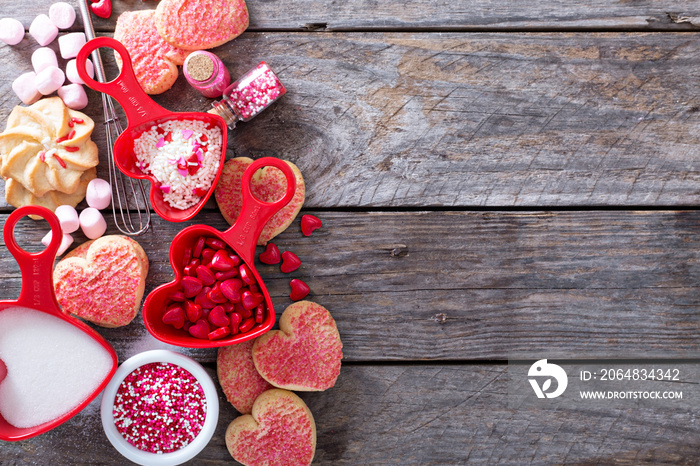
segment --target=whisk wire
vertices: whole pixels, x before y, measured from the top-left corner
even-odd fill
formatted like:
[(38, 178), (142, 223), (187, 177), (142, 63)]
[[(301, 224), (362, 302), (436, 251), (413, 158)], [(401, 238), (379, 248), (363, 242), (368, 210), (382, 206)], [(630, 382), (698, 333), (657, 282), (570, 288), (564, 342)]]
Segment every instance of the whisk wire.
[[(116, 167), (113, 155), (113, 147), (117, 138), (124, 130), (120, 122), (111, 97), (101, 92), (103, 108), (105, 131), (107, 140), (109, 180), (112, 190), (112, 211), (115, 224), (119, 231), (126, 235), (135, 236), (143, 233), (149, 228), (151, 215), (147, 194), (142, 180), (138, 180), (128, 177), (128, 187), (125, 181), (126, 176)], [(87, 39), (91, 40), (95, 37), (94, 30), (88, 7), (87, 0), (79, 0), (79, 6)], [(106, 82), (104, 68), (99, 51), (95, 50), (92, 54), (97, 81)], [(136, 213), (132, 212), (129, 206), (129, 190), (135, 206)]]

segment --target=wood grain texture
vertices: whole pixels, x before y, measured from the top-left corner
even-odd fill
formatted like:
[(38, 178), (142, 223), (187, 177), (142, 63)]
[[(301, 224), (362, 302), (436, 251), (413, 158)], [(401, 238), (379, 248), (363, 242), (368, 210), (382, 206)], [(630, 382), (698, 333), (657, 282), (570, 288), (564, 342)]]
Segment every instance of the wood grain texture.
[[(519, 30), (560, 29), (597, 30), (606, 29), (691, 30), (700, 26), (700, 9), (694, 1), (645, 0), (614, 2), (607, 0), (589, 0), (585, 2), (570, 2), (555, 0), (525, 3), (496, 0), (483, 1), (465, 0), (451, 2), (440, 0), (427, 4), (419, 0), (380, 2), (368, 0), (348, 2), (305, 2), (303, 7), (291, 0), (250, 0), (246, 2), (250, 16), (249, 30), (339, 30), (376, 29), (386, 30), (409, 29), (448, 30)], [(48, 5), (35, 0), (23, 3), (20, 10), (10, 1), (0, 3), (0, 17), (17, 17), (27, 29), (37, 14), (48, 13)], [(150, 0), (113, 0), (113, 12), (110, 19), (103, 19), (93, 16), (95, 28), (102, 31), (112, 31), (118, 15), (125, 11), (155, 9), (157, 3)], [(77, 0), (69, 0), (77, 9)]]
[[(293, 274), (282, 274), (277, 266), (258, 264), (279, 316), (289, 303), (289, 279), (298, 277), (308, 283), (312, 291), (308, 299), (328, 307), (337, 322), (348, 361), (425, 360), (461, 360), (531, 358), (546, 352), (550, 358), (623, 357), (700, 357), (698, 299), (700, 241), (696, 233), (700, 220), (700, 212), (593, 212), (529, 213), (497, 212), (339, 213), (315, 212), (325, 224), (310, 237), (301, 236), (298, 219), (275, 242), (282, 251), (294, 251), (303, 263)], [(167, 259), (170, 241), (183, 226), (156, 219), (152, 230), (137, 239), (151, 259), (146, 292), (173, 278)], [(99, 330), (114, 344), (122, 360), (153, 342), (138, 319), (126, 328)], [(19, 294), (18, 268), (4, 248), (0, 256), (0, 269), (6, 272), (0, 298), (12, 299)], [(16, 233), (27, 244), (37, 244), (45, 232), (29, 220), (21, 222)], [(196, 220), (223, 230), (226, 224), (218, 213), (205, 213)], [(195, 351), (190, 354), (204, 361), (213, 361), (213, 352)]]
[[(517, 465), (524, 464), (693, 464), (700, 453), (699, 430), (693, 413), (672, 403), (611, 408), (607, 403), (570, 403), (551, 410), (541, 406), (508, 407), (509, 376), (507, 366), (486, 364), (481, 365), (401, 366), (343, 366), (336, 386), (324, 392), (300, 394), (314, 415), (318, 439), (314, 465), (401, 464), (418, 465), (499, 464)], [(115, 453), (102, 432), (97, 404), (93, 403), (87, 409), (65, 424), (46, 434), (26, 441), (2, 444), (3, 465), (41, 464), (63, 465), (78, 464), (124, 465), (124, 460)], [(223, 438), (226, 426), (239, 414), (221, 397), (221, 408), (218, 426), (211, 442), (199, 456), (186, 464), (236, 464), (226, 450)]]
[[(308, 180), (307, 208), (369, 207), (576, 206), (685, 206), (700, 202), (700, 162), (697, 157), (700, 98), (695, 82), (700, 78), (694, 59), (700, 52), (700, 42), (695, 35), (675, 34), (349, 34), (280, 33), (276, 34), (246, 34), (217, 50), (236, 77), (261, 60), (268, 61), (289, 89), (289, 93), (250, 123), (242, 123), (230, 133), (229, 155), (274, 156), (294, 161)], [(0, 48), (0, 61), (6, 68), (0, 80), (0, 113), (6, 116), (17, 101), (10, 88), (13, 77), (28, 69), (33, 46), (26, 45), (18, 48)], [(164, 107), (177, 111), (209, 109), (211, 102), (189, 87), (181, 76), (171, 91), (156, 98)], [(103, 119), (97, 94), (90, 90), (91, 103), (86, 112), (98, 121)], [(97, 131), (97, 141), (104, 153), (104, 136)]]

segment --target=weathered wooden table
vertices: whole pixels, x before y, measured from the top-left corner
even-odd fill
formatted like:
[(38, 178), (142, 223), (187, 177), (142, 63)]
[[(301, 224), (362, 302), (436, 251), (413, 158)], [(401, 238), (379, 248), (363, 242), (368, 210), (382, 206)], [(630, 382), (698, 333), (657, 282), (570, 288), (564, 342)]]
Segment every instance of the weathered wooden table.
[[(240, 37), (215, 50), (235, 77), (264, 59), (276, 70), (290, 92), (269, 110), (231, 132), (227, 156), (273, 156), (294, 161), (306, 179), (307, 197), (303, 212), (320, 216), (325, 226), (308, 238), (301, 236), (298, 220), (274, 242), (302, 258), (303, 266), (293, 274), (311, 285), (311, 299), (327, 307), (336, 319), (344, 345), (344, 364), (337, 386), (325, 392), (300, 394), (313, 412), (319, 432), (315, 464), (612, 463), (695, 463), (700, 455), (700, 423), (696, 422), (697, 400), (684, 404), (564, 404), (553, 411), (535, 403), (514, 407), (509, 402), (509, 359), (675, 358), (685, 360), (700, 356), (700, 235), (700, 128), (699, 3), (690, 1), (570, 2), (547, 0), (530, 4), (506, 1), (303, 2), (249, 0), (250, 28)], [(97, 402), (69, 422), (33, 440), (0, 444), (1, 464), (124, 464), (102, 432)], [(151, 262), (146, 292), (171, 278), (167, 254), (170, 239), (184, 226), (154, 218), (151, 230), (138, 238)], [(4, 119), (19, 101), (10, 88), (14, 77), (31, 69), (30, 55), (39, 46), (29, 35), (16, 47), (0, 46), (0, 113)], [(123, 359), (146, 349), (164, 347), (148, 334), (139, 317), (126, 328), (100, 330)], [(210, 102), (191, 89), (181, 75), (173, 89), (155, 99), (165, 107), (177, 111), (209, 109)], [(237, 413), (223, 398), (219, 425), (212, 442), (192, 464), (231, 462), (222, 434)], [(18, 17), (27, 28), (36, 14), (47, 13), (51, 1), (1, 1), (0, 16)], [(279, 315), (289, 303), (289, 277), (273, 266), (261, 267)], [(1, 299), (14, 299), (20, 290), (19, 270), (4, 247), (0, 249)], [(110, 35), (121, 11), (156, 8), (154, 1), (116, 0), (111, 20), (94, 19), (99, 34)], [(213, 203), (192, 222), (227, 226)], [(203, 363), (215, 376), (215, 351), (183, 350)], [(45, 232), (30, 221), (21, 223), (26, 244), (38, 242)], [(105, 133), (98, 127), (94, 137), (101, 150), (100, 176), (107, 177)], [(89, 90), (90, 104), (84, 112), (102, 121), (99, 94)], [(3, 203), (2, 221), (12, 209)]]

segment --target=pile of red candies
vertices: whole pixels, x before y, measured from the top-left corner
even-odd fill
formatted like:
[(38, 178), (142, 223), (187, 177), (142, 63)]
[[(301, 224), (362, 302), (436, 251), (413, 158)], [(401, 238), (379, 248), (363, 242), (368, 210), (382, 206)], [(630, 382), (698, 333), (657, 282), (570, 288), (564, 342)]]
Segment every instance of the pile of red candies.
[(182, 277), (179, 283), (180, 289), (169, 293), (170, 302), (165, 308), (162, 318), (163, 323), (186, 331), (195, 338), (215, 340), (239, 333), (245, 333), (264, 321), (267, 310), (263, 295), (251, 270), (227, 244), (219, 238), (202, 236), (197, 239), (194, 247), (186, 249), (182, 263)]

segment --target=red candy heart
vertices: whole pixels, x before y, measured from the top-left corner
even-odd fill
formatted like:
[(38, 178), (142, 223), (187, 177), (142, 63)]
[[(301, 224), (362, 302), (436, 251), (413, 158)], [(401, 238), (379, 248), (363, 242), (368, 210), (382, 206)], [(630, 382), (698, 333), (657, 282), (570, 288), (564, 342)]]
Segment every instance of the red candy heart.
[(185, 311), (187, 318), (190, 322), (195, 322), (200, 319), (203, 315), (202, 307), (196, 304), (191, 301), (187, 301), (184, 305)]
[(298, 279), (292, 279), (290, 283), (291, 289), (290, 298), (294, 301), (298, 301), (304, 298), (309, 294), (310, 290), (309, 286), (304, 282)]
[(228, 271), (232, 269), (237, 265), (232, 258), (228, 255), (224, 249), (219, 249), (213, 256), (210, 264), (212, 268), (218, 271)]
[(220, 286), (220, 290), (227, 299), (233, 303), (240, 302), (241, 298), (241, 293), (240, 289), (244, 286), (242, 280), (235, 278), (223, 281)]
[(184, 291), (184, 295), (188, 298), (194, 297), (202, 290), (203, 286), (202, 282), (198, 279), (194, 277), (187, 276), (182, 278), (180, 283), (182, 286)]
[(248, 290), (247, 290), (242, 293), (241, 297), (241, 301), (244, 308), (251, 310), (255, 308), (263, 302), (264, 298), (262, 294), (258, 293), (254, 293)]
[(209, 312), (208, 319), (211, 324), (217, 327), (224, 327), (230, 325), (230, 319), (226, 314), (223, 306), (216, 306)]
[(244, 264), (242, 264), (239, 268), (239, 274), (241, 278), (246, 284), (251, 285), (255, 284), (256, 280), (251, 270)]
[(163, 323), (171, 325), (177, 329), (182, 328), (185, 322), (185, 314), (182, 308), (178, 306), (170, 306), (162, 318)]
[(224, 326), (224, 327), (217, 328), (217, 329), (209, 333), (208, 336), (209, 340), (214, 340), (228, 336), (230, 334), (230, 330), (229, 327)]
[(277, 246), (272, 243), (268, 243), (268, 244), (264, 252), (259, 255), (259, 259), (261, 263), (268, 264), (278, 264), (281, 259), (280, 252)]
[(320, 219), (312, 215), (302, 215), (301, 224), (301, 230), (304, 236), (310, 236), (312, 233), (314, 231), (322, 226), (322, 223)]
[(203, 318), (198, 320), (195, 324), (189, 327), (188, 331), (193, 337), (203, 339), (208, 339), (208, 335), (210, 331), (209, 325), (207, 321)]
[(91, 3), (90, 7), (92, 11), (96, 16), (107, 19), (111, 16), (112, 10), (112, 5), (111, 0), (100, 0), (96, 3)]
[(284, 273), (289, 273), (299, 268), (301, 264), (300, 258), (293, 253), (289, 251), (285, 251), (282, 255), (282, 263), (279, 269)]
[(195, 271), (197, 278), (201, 281), (204, 286), (209, 286), (213, 285), (216, 281), (216, 277), (214, 273), (209, 268), (205, 266), (200, 265), (196, 267)]

